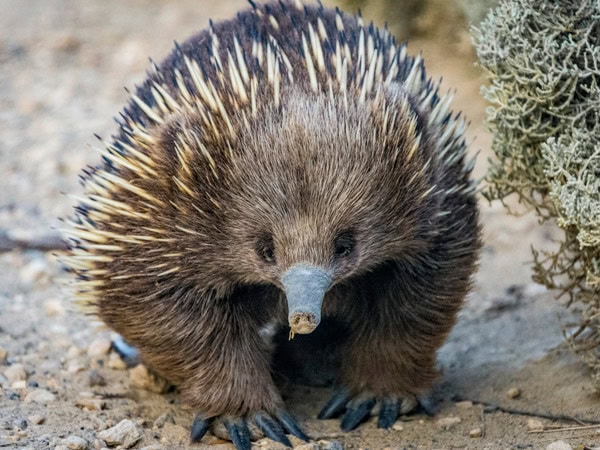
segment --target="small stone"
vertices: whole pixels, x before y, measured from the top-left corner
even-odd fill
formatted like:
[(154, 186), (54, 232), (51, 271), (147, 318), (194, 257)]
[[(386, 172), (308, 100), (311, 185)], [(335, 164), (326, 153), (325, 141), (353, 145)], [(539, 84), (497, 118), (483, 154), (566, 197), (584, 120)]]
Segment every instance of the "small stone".
[(468, 400), (464, 401), (460, 401), (455, 403), (456, 408), (462, 410), (469, 409), (473, 407), (473, 402)]
[(451, 416), (447, 417), (441, 418), (436, 421), (436, 425), (440, 428), (447, 430), (453, 427), (462, 421), (460, 417), (454, 416)]
[(104, 377), (103, 377), (101, 373), (94, 369), (91, 369), (89, 373), (89, 377), (88, 382), (90, 387), (99, 386), (106, 386), (106, 381)]
[(124, 448), (130, 448), (143, 437), (143, 433), (132, 420), (124, 419), (116, 425), (97, 434), (98, 438), (102, 439), (110, 446), (121, 446)]
[(317, 442), (323, 450), (344, 450), (344, 448), (340, 442), (338, 441), (333, 441), (321, 440)]
[(80, 394), (79, 398), (75, 402), (76, 406), (90, 411), (97, 410), (97, 411), (105, 409), (107, 403), (103, 399), (95, 398), (92, 396), (85, 396)]
[(1, 363), (5, 361), (8, 354), (6, 350), (4, 348), (0, 347), (0, 363)]
[(293, 449), (296, 450), (319, 450), (319, 448), (318, 444), (314, 443), (305, 443), (294, 447)]
[(80, 362), (76, 360), (72, 360), (71, 362), (70, 360), (67, 366), (67, 372), (70, 374), (75, 374), (85, 370), (85, 366)]
[(546, 447), (546, 450), (572, 450), (572, 446), (564, 441), (560, 440), (561, 441), (556, 441), (550, 444)]
[[(157, 444), (153, 444), (155, 445), (151, 445), (143, 447), (139, 450), (167, 450), (167, 448), (165, 446)], [(212, 447), (211, 448), (212, 450)]]
[(13, 364), (6, 369), (3, 373), (6, 378), (10, 384), (14, 383), (15, 381), (26, 380), (27, 376), (26, 370), (22, 364)]
[(56, 450), (69, 450), (69, 448), (65, 445), (58, 445), (53, 449)]
[(41, 258), (34, 259), (21, 269), (20, 274), (21, 281), (28, 284), (32, 284), (48, 274), (49, 270), (47, 260)]
[(473, 429), (469, 432), (469, 436), (472, 438), (480, 438), (482, 435), (482, 431), (480, 427)]
[(175, 423), (174, 419), (171, 414), (167, 413), (165, 413), (161, 415), (154, 421), (153, 426), (155, 428), (162, 428), (167, 422), (172, 424), (176, 424)]
[(130, 380), (132, 384), (138, 387), (151, 392), (160, 394), (166, 392), (169, 386), (167, 381), (151, 373), (146, 366), (140, 364), (130, 370)]
[(42, 404), (46, 404), (52, 402), (56, 400), (56, 396), (52, 393), (44, 389), (39, 388), (33, 390), (29, 392), (25, 398), (26, 403), (32, 402)]
[(88, 444), (86, 440), (78, 436), (72, 435), (63, 440), (61, 444), (66, 445), (67, 448), (71, 450), (85, 450), (88, 448)]
[(392, 425), (392, 429), (396, 431), (403, 431), (404, 429), (403, 425), (402, 425), (399, 423), (395, 423)]
[(258, 447), (263, 448), (270, 450), (284, 450), (289, 448), (289, 447), (281, 443), (272, 440), (267, 438), (257, 440), (254, 444)]
[(107, 446), (106, 441), (105, 443), (102, 439), (98, 439), (98, 438), (94, 440), (92, 446), (94, 450), (98, 450), (105, 449)]
[(16, 419), (12, 422), (14, 427), (15, 427), (20, 430), (23, 430), (27, 429), (28, 424), (26, 420), (21, 418), (22, 419)]
[(43, 415), (35, 414), (34, 415), (30, 415), (27, 419), (31, 424), (36, 425), (42, 424), (46, 419), (47, 418)]
[(508, 389), (507, 394), (508, 398), (513, 399), (519, 398), (521, 394), (521, 390), (520, 389), (516, 387), (511, 387), (513, 388)]
[(18, 390), (22, 390), (27, 388), (27, 382), (24, 380), (17, 380), (11, 384), (11, 389)]
[(81, 353), (81, 352), (79, 348), (75, 346), (71, 346), (67, 351), (66, 355), (67, 357), (67, 359), (73, 359), (78, 357)]
[(544, 430), (544, 426), (542, 422), (540, 420), (534, 419), (528, 419), (527, 426), (528, 430), (531, 431), (540, 431)]
[(90, 359), (101, 359), (106, 357), (109, 353), (112, 347), (112, 343), (110, 339), (106, 338), (97, 338), (91, 342), (91, 343), (88, 347), (87, 354)]
[(119, 370), (123, 370), (127, 369), (127, 365), (116, 352), (111, 352), (109, 355), (109, 359), (107, 365), (110, 369)]
[(56, 299), (54, 300), (49, 300), (43, 303), (45, 314), (49, 317), (53, 317), (62, 316), (65, 312), (61, 301)]

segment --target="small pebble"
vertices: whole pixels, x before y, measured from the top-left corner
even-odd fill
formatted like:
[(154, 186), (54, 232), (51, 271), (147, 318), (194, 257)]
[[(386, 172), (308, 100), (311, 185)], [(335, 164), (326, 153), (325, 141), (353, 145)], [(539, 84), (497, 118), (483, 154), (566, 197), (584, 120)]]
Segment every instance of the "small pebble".
[(94, 440), (92, 445), (93, 449), (98, 450), (105, 449), (107, 446), (106, 442), (105, 442), (101, 439), (98, 438)]
[(26, 370), (22, 364), (16, 364), (9, 366), (3, 373), (6, 378), (11, 385), (16, 381), (26, 380), (27, 376)]
[(319, 450), (319, 448), (318, 444), (312, 443), (305, 443), (294, 447), (294, 450)]
[(122, 446), (122, 448), (130, 448), (143, 437), (143, 433), (132, 420), (124, 419), (116, 425), (106, 430), (102, 431), (97, 434), (98, 438), (102, 439), (110, 446)]
[(91, 411), (95, 410), (99, 411), (105, 409), (106, 405), (105, 400), (98, 398), (94, 398), (93, 394), (91, 395), (82, 395), (85, 393), (80, 393), (79, 398), (75, 402), (75, 406)]
[(404, 429), (403, 425), (402, 425), (399, 423), (395, 423), (392, 425), (392, 429), (396, 431), (403, 431)]
[(10, 387), (15, 390), (22, 390), (27, 388), (27, 382), (24, 380), (20, 380), (13, 382)]
[(155, 445), (151, 445), (144, 447), (143, 447), (139, 450), (167, 450), (167, 447), (157, 444), (153, 444)]
[(106, 381), (102, 374), (95, 369), (92, 369), (91, 371), (90, 369), (88, 381), (90, 387), (99, 386), (106, 386)]
[(86, 369), (84, 365), (80, 362), (76, 360), (72, 360), (71, 362), (70, 360), (67, 366), (67, 372), (72, 375), (83, 371)]
[(30, 415), (27, 419), (31, 424), (36, 425), (42, 424), (46, 419), (47, 418), (43, 415), (35, 414), (34, 415)]
[(521, 390), (520, 389), (516, 387), (511, 387), (507, 392), (507, 394), (508, 398), (513, 399), (519, 398), (521, 394)]
[(146, 366), (140, 364), (130, 370), (129, 376), (132, 384), (138, 387), (151, 392), (160, 394), (166, 392), (169, 386), (167, 381), (155, 375), (148, 370)]
[(33, 402), (42, 404), (46, 404), (52, 402), (56, 400), (56, 396), (52, 393), (44, 389), (39, 388), (33, 390), (26, 395), (25, 400), (26, 403)]
[(317, 443), (321, 446), (322, 450), (344, 450), (344, 448), (342, 444), (338, 441), (332, 441), (322, 440)]
[(162, 428), (167, 422), (172, 424), (176, 424), (175, 423), (174, 419), (171, 414), (167, 413), (165, 413), (161, 415), (154, 421), (153, 426), (155, 428)]
[(440, 428), (447, 430), (453, 427), (462, 421), (460, 417), (454, 416), (450, 416), (448, 417), (441, 418), (437, 420), (436, 421), (436, 425)]
[(66, 445), (67, 448), (71, 450), (85, 450), (88, 448), (88, 444), (86, 440), (78, 436), (72, 435), (63, 440), (61, 444)]
[(22, 419), (16, 419), (12, 422), (14, 427), (18, 428), (19, 430), (23, 430), (27, 429), (28, 424), (26, 420), (21, 418)]
[(543, 424), (540, 420), (536, 419), (528, 419), (527, 426), (528, 430), (531, 431), (541, 431), (545, 428)]
[(45, 314), (49, 317), (53, 317), (62, 316), (64, 313), (64, 308), (60, 300), (54, 299), (56, 300), (49, 300), (43, 303)]
[(258, 447), (263, 448), (270, 450), (285, 450), (289, 448), (289, 447), (281, 443), (272, 440), (267, 438), (257, 440), (257, 441), (253, 443)]
[(472, 429), (469, 433), (469, 436), (472, 438), (479, 438), (482, 436), (482, 432), (481, 428), (474, 428), (476, 429)]
[(111, 352), (109, 356), (109, 359), (107, 364), (108, 368), (116, 370), (123, 370), (127, 369), (127, 365), (126, 364), (116, 352)]
[(48, 274), (49, 270), (47, 261), (43, 257), (34, 259), (21, 269), (20, 274), (21, 281), (28, 284), (32, 284)]
[(546, 447), (546, 450), (573, 450), (572, 446), (564, 441), (560, 440), (561, 441), (556, 441), (550, 444)]
[(76, 346), (72, 346), (67, 350), (66, 357), (67, 355), (67, 359), (72, 359), (76, 358), (81, 354), (81, 350), (77, 347)]
[(0, 363), (1, 363), (5, 361), (8, 354), (6, 350), (4, 348), (0, 347)]
[(91, 359), (101, 359), (106, 357), (109, 353), (112, 347), (112, 343), (110, 339), (106, 338), (98, 338), (93, 340), (89, 346), (87, 352), (88, 357)]
[(465, 401), (460, 401), (455, 403), (456, 408), (461, 410), (473, 408), (473, 402), (468, 400)]

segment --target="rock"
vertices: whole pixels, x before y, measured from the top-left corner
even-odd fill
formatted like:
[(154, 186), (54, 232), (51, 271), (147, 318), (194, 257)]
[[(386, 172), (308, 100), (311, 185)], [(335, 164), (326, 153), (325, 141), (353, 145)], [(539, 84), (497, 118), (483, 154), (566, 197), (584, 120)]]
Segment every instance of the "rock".
[(143, 447), (139, 450), (167, 450), (167, 447), (157, 444), (153, 444), (155, 445), (151, 445), (144, 447)]
[(531, 431), (540, 431), (544, 430), (544, 426), (542, 422), (540, 420), (536, 419), (528, 419), (527, 426), (528, 430)]
[(469, 432), (469, 436), (472, 438), (480, 438), (482, 435), (482, 429), (480, 428), (474, 428), (476, 429), (473, 429)]
[(462, 410), (469, 409), (473, 407), (473, 402), (468, 400), (464, 401), (460, 401), (455, 403), (456, 408)]
[(16, 419), (12, 422), (13, 426), (19, 429), (19, 430), (23, 430), (27, 429), (28, 425), (27, 421), (25, 419), (19, 418), (21, 419)]
[(62, 316), (65, 312), (61, 301), (57, 299), (49, 300), (44, 303), (44, 308), (45, 314), (49, 317), (53, 317)]
[(132, 384), (138, 387), (151, 392), (160, 394), (166, 392), (169, 386), (168, 382), (162, 378), (159, 377), (149, 371), (146, 366), (140, 364), (130, 370), (130, 380)]
[(155, 428), (162, 428), (167, 422), (172, 424), (176, 424), (175, 423), (174, 419), (171, 414), (167, 413), (165, 413), (161, 415), (154, 421), (153, 426)]
[(97, 411), (105, 409), (107, 403), (103, 399), (86, 397), (79, 397), (75, 402), (76, 406), (90, 411), (97, 410)]
[(109, 358), (107, 366), (111, 369), (118, 370), (123, 370), (127, 369), (127, 365), (116, 352), (112, 352), (109, 354)]
[(8, 354), (6, 350), (4, 348), (0, 347), (0, 363), (1, 363), (5, 361)]
[(29, 392), (25, 398), (26, 403), (32, 402), (42, 404), (46, 404), (52, 402), (56, 400), (56, 396), (52, 393), (44, 389), (39, 388), (33, 390)]
[(436, 421), (436, 425), (440, 428), (447, 430), (453, 427), (462, 421), (460, 417), (454, 416), (451, 416), (447, 417), (441, 418)]
[(572, 446), (564, 441), (560, 440), (561, 441), (556, 441), (550, 444), (546, 447), (546, 450), (572, 450)]
[(72, 360), (71, 362), (70, 360), (67, 366), (67, 372), (72, 375), (80, 372), (85, 370), (85, 366), (80, 362), (76, 360)]
[(129, 448), (142, 438), (143, 433), (132, 420), (124, 419), (113, 427), (98, 433), (97, 437), (105, 441), (110, 446), (121, 446), (124, 448)]
[(294, 447), (294, 450), (319, 450), (319, 446), (317, 444), (313, 443), (305, 443)]
[(20, 274), (21, 281), (27, 284), (32, 284), (47, 276), (49, 271), (48, 264), (45, 258), (35, 258), (25, 266), (21, 269)]
[(81, 354), (81, 350), (76, 346), (72, 345), (74, 346), (69, 347), (66, 354), (67, 359), (72, 359), (76, 358)]
[(88, 383), (90, 387), (99, 386), (106, 386), (106, 381), (102, 374), (95, 369), (91, 369), (89, 373)]
[(62, 445), (65, 445), (68, 449), (73, 450), (85, 450), (88, 448), (88, 444), (86, 440), (78, 436), (73, 435), (66, 438), (62, 441)]
[(26, 380), (27, 376), (27, 373), (24, 366), (21, 364), (13, 364), (6, 369), (3, 373), (6, 378), (11, 385), (16, 381)]
[(321, 440), (317, 442), (320, 446), (322, 450), (344, 450), (344, 448), (342, 444), (338, 441), (333, 441)]
[(507, 392), (507, 394), (508, 398), (513, 399), (519, 398), (521, 394), (521, 390), (517, 387), (511, 387)]
[(101, 439), (95, 439), (92, 445), (93, 449), (98, 450), (105, 449), (107, 446), (106, 442), (105, 442)]
[(403, 431), (404, 429), (403, 425), (402, 425), (399, 423), (395, 423), (392, 425), (392, 429), (396, 431)]
[(46, 419), (45, 415), (35, 414), (34, 415), (30, 415), (27, 419), (31, 424), (36, 425), (42, 424)]
[(18, 380), (14, 382), (13, 382), (10, 387), (14, 390), (22, 390), (27, 388), (27, 382), (24, 380)]
[(257, 447), (266, 449), (271, 450), (285, 450), (289, 448), (289, 447), (281, 443), (272, 440), (267, 438), (262, 438), (264, 439), (260, 439), (253, 444), (257, 446)]
[(112, 347), (112, 343), (110, 339), (106, 338), (98, 338), (93, 340), (89, 346), (88, 345), (87, 354), (90, 359), (102, 359), (106, 357), (109, 353)]

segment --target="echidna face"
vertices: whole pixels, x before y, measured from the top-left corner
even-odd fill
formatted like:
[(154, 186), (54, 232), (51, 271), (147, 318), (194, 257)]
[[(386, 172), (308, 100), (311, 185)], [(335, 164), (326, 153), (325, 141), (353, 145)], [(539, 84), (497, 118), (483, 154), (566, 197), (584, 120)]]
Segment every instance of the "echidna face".
[(419, 193), (406, 189), (408, 177), (415, 177), (406, 166), (400, 166), (398, 159), (404, 158), (405, 147), (413, 145), (416, 138), (410, 116), (397, 119), (397, 123), (387, 124), (397, 129), (380, 129), (382, 105), (368, 102), (345, 105), (323, 96), (292, 93), (280, 110), (267, 112), (249, 132), (241, 133), (233, 144), (234, 154), (232, 186), (243, 186), (242, 190), (232, 189), (227, 202), (231, 207), (229, 227), (242, 231), (239, 245), (245, 247), (245, 256), (238, 259), (240, 272), (253, 272), (256, 281), (271, 283), (283, 289), (287, 296), (292, 330), (299, 333), (312, 331), (318, 323), (323, 296), (330, 287), (344, 280), (364, 273), (391, 258), (399, 258), (414, 236), (416, 219), (423, 202), (414, 197)]

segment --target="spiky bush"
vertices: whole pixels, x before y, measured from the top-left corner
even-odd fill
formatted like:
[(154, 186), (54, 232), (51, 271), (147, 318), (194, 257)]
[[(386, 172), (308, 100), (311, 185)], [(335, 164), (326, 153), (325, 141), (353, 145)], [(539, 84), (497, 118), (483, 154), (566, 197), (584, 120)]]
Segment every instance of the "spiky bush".
[(492, 161), (487, 177), (486, 198), (502, 200), (515, 193), (521, 203), (535, 210), (542, 221), (555, 221), (564, 231), (564, 237), (557, 251), (534, 250), (533, 279), (567, 297), (567, 306), (581, 315), (581, 326), (578, 331), (566, 334), (568, 342), (594, 370), (595, 387), (600, 390), (600, 3), (596, 0), (504, 0), (487, 17), (475, 33), (475, 41), (479, 59), (489, 76), (489, 85), (482, 90), (490, 105), (487, 112), (488, 123), (494, 135), (493, 150), (497, 159)]

